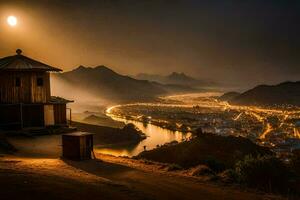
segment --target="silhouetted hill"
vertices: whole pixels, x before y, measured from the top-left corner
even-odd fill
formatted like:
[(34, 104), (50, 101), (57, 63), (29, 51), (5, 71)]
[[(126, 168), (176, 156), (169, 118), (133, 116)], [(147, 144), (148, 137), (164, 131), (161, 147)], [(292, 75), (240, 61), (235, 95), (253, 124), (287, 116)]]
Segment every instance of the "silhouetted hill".
[(186, 85), (170, 84), (164, 84), (157, 82), (153, 82), (155, 81), (151, 82), (153, 84), (157, 86), (158, 87), (162, 88), (168, 92), (169, 94), (173, 94), (188, 93), (200, 92), (204, 90), (199, 89)]
[[(71, 71), (59, 74), (54, 74), (54, 81), (58, 79), (65, 82), (74, 87), (77, 91), (80, 89), (85, 92), (105, 99), (114, 100), (139, 100), (152, 99), (160, 95), (167, 93), (167, 91), (162, 88), (155, 85), (148, 81), (144, 80), (137, 80), (130, 77), (121, 75), (108, 68), (104, 66), (100, 66), (93, 68), (81, 66)], [(61, 84), (62, 88), (66, 84)]]
[(226, 92), (228, 93), (224, 93), (222, 96), (218, 97), (219, 100), (224, 101), (229, 101), (235, 98), (241, 94), (237, 92)]
[(198, 80), (185, 74), (186, 73), (180, 73), (174, 72), (169, 75), (165, 76), (153, 74), (149, 74), (143, 73), (137, 75), (134, 77), (140, 80), (146, 80), (158, 82), (164, 84), (178, 85), (194, 87), (197, 86), (209, 86), (214, 85), (216, 84), (208, 81), (206, 81)]
[(147, 151), (142, 152), (135, 158), (150, 160), (165, 163), (173, 164), (177, 164), (182, 167), (187, 168), (196, 166), (200, 164), (206, 164), (210, 167), (213, 167), (217, 165), (221, 166), (225, 168), (229, 168), (233, 166), (238, 160), (242, 159), (247, 155), (254, 155), (252, 156), (260, 155), (271, 154), (271, 151), (264, 147), (261, 147), (252, 142), (248, 139), (240, 137), (236, 137), (230, 136), (226, 137), (220, 136), (214, 134), (210, 134), (204, 133), (193, 139), (189, 141), (187, 141), (174, 145), (165, 145), (155, 149)]
[(168, 81), (169, 80), (172, 83), (182, 84), (185, 85), (185, 84), (190, 85), (194, 85), (199, 83), (199, 81), (191, 77), (186, 75), (187, 74), (174, 72), (172, 73), (166, 77)]
[(76, 128), (80, 131), (94, 133), (94, 142), (98, 144), (115, 144), (128, 143), (132, 143), (134, 144), (139, 142), (145, 139), (146, 137), (144, 133), (143, 133), (139, 130), (132, 124), (128, 124), (126, 125), (122, 128), (116, 128), (105, 126), (96, 125), (88, 124), (77, 122), (72, 122), (73, 126), (78, 127)]
[(105, 100), (117, 102), (120, 101), (129, 101), (152, 100), (161, 95), (189, 92), (193, 92), (200, 91), (191, 87), (172, 84), (163, 84), (146, 80), (138, 80), (127, 76), (121, 75), (117, 73), (105, 66), (99, 66), (94, 68), (81, 66), (71, 71), (59, 74), (53, 74), (52, 77), (53, 86), (52, 88), (54, 93), (56, 94), (60, 91), (59, 95), (62, 95), (68, 98), (79, 100), (90, 100), (94, 98), (101, 98)]
[(135, 76), (133, 77), (139, 80), (147, 80), (156, 82), (163, 83), (165, 82), (165, 76), (154, 74), (140, 73)]
[(241, 105), (248, 105), (265, 106), (284, 105), (288, 104), (289, 105), (300, 106), (300, 81), (296, 82), (287, 82), (281, 83), (277, 85), (262, 85), (258, 86), (239, 95), (231, 100), (230, 99), (230, 103)]

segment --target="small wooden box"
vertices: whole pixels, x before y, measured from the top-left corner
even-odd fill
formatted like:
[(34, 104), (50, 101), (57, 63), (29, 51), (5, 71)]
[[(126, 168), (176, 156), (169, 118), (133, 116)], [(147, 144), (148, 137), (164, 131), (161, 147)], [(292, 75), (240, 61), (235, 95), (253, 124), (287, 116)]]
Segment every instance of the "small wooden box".
[(68, 159), (75, 160), (85, 160), (90, 159), (92, 158), (93, 144), (93, 135), (92, 133), (82, 132), (73, 132), (75, 133), (66, 134), (62, 135), (62, 151), (63, 157)]

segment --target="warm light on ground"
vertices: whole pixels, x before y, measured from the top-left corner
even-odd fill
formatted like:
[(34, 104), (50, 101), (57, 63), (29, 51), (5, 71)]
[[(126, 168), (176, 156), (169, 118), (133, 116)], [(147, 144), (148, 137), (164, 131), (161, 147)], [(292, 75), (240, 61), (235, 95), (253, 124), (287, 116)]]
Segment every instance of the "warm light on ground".
[(18, 21), (16, 17), (14, 16), (9, 16), (7, 19), (8, 26), (9, 25), (13, 27), (16, 26)]

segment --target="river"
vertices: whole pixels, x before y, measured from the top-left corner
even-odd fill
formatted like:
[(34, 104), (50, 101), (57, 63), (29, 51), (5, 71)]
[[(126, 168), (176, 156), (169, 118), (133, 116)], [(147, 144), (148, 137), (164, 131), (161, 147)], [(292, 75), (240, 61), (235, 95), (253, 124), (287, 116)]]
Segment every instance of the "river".
[(185, 133), (177, 131), (173, 131), (166, 129), (160, 127), (155, 125), (151, 124), (151, 122), (147, 123), (143, 123), (138, 121), (124, 119), (124, 118), (114, 116), (110, 115), (114, 120), (124, 122), (125, 124), (132, 123), (144, 133), (147, 135), (147, 138), (137, 144), (132, 144), (120, 145), (103, 148), (96, 145), (95, 147), (95, 151), (99, 153), (110, 154), (110, 155), (119, 156), (126, 156), (131, 157), (137, 155), (141, 152), (144, 151), (144, 147), (146, 147), (146, 150), (150, 150), (156, 148), (158, 144), (159, 145), (162, 145), (166, 143), (171, 142), (175, 140), (179, 142), (191, 136), (191, 133)]

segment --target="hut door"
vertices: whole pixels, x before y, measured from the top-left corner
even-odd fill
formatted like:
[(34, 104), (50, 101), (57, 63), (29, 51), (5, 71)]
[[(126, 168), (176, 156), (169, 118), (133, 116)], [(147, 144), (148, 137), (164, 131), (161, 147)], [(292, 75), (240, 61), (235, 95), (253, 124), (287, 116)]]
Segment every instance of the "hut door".
[(86, 137), (86, 153), (87, 159), (91, 159), (91, 153), (93, 150), (93, 137), (89, 135), (89, 136)]
[(22, 111), (23, 118), (22, 116), (23, 122), (23, 127), (40, 127), (44, 126), (44, 118), (43, 105), (37, 105), (26, 104), (22, 105)]
[(44, 105), (44, 118), (45, 126), (50, 126), (55, 124), (54, 117), (54, 110), (53, 105)]

